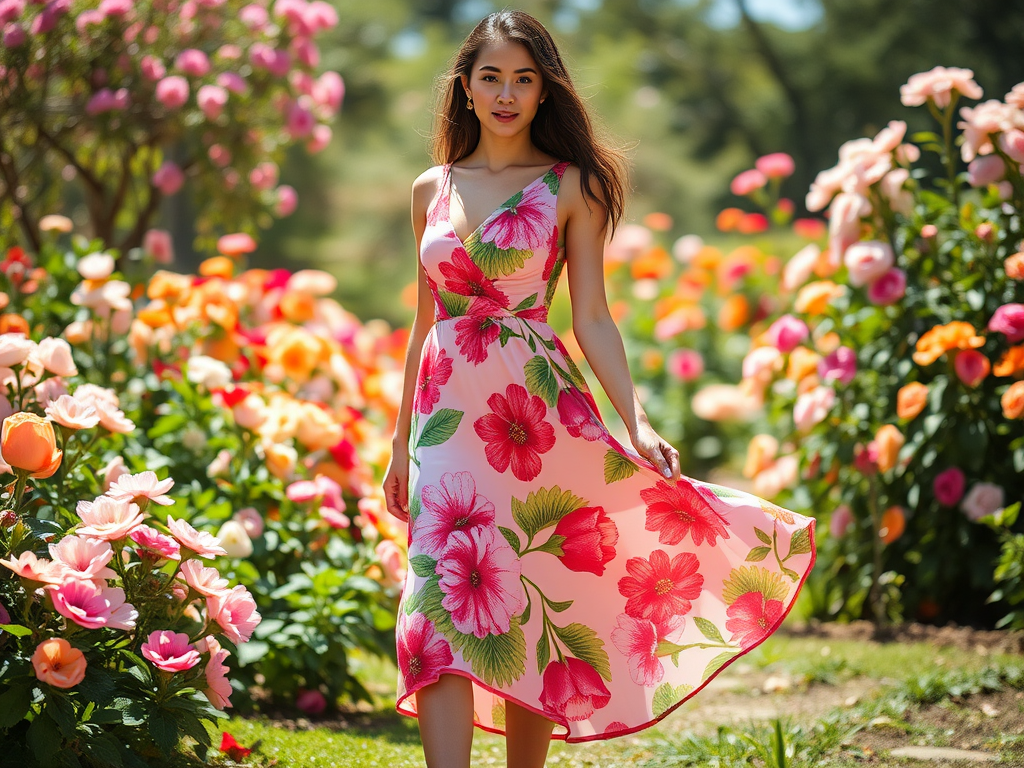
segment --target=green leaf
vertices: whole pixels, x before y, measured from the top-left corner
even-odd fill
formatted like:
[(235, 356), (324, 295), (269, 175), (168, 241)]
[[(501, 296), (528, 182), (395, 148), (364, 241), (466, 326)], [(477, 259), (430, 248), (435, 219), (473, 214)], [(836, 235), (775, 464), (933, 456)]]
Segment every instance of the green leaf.
[(537, 352), (537, 347), (535, 339), (532, 335), (527, 338), (527, 342), (529, 347), (532, 352)]
[(436, 567), (436, 560), (425, 554), (419, 554), (410, 558), (409, 562), (416, 576), (423, 577), (429, 577), (434, 575)]
[(463, 411), (448, 408), (444, 408), (431, 415), (420, 436), (417, 446), (419, 448), (440, 445), (452, 437), (457, 429), (464, 414)]
[(755, 533), (758, 539), (766, 545), (771, 546), (773, 542), (772, 541), (771, 535), (767, 533), (767, 532), (755, 527)]
[(548, 186), (551, 194), (557, 196), (560, 184), (560, 179), (557, 173), (553, 170), (549, 170), (543, 178), (543, 182)]
[(760, 546), (751, 549), (746, 558), (745, 557), (746, 562), (759, 562), (764, 560), (771, 551), (771, 547), (765, 546)]
[(526, 644), (519, 617), (512, 617), (509, 632), (489, 635), (479, 639), (473, 635), (462, 635), (461, 650), (464, 659), (471, 663), (473, 673), (487, 685), (501, 687), (510, 685), (522, 677), (525, 671), (526, 653)]
[(169, 757), (176, 749), (179, 738), (177, 721), (173, 715), (161, 709), (155, 707), (150, 710), (148, 730), (154, 742), (164, 755)]
[(466, 315), (470, 300), (470, 297), (454, 293), (441, 289), (438, 294), (442, 304), (448, 316), (452, 318)]
[(704, 671), (701, 680), (703, 682), (707, 680), (719, 670), (723, 665), (736, 656), (738, 652), (730, 650), (721, 653), (715, 657), (709, 662)]
[(542, 398), (549, 407), (554, 407), (557, 403), (559, 389), (557, 380), (547, 359), (541, 355), (535, 355), (525, 364), (524, 369), (526, 387), (529, 392)]
[(637, 464), (630, 459), (613, 449), (609, 449), (605, 454), (604, 459), (604, 478), (607, 485), (630, 477), (636, 472), (638, 468)]
[(545, 597), (545, 601), (552, 611), (558, 613), (564, 612), (566, 610), (574, 603), (574, 600), (556, 601), (549, 600)]
[(410, 520), (415, 521), (419, 516), (421, 509), (421, 500), (419, 495), (413, 495), (409, 500), (409, 512)]
[(529, 621), (531, 615), (532, 609), (532, 600), (531, 602), (528, 592), (527, 595), (527, 603), (526, 607), (521, 615), (520, 620), (520, 626), (526, 625)]
[(538, 664), (538, 674), (543, 674), (550, 660), (550, 642), (548, 634), (548, 625), (544, 624), (541, 634), (536, 646), (536, 656)]
[(504, 701), (499, 699), (492, 704), (492, 721), (497, 728), (505, 728), (506, 718), (506, 710)]
[(0, 624), (0, 631), (7, 632), (16, 637), (23, 637), (31, 635), (32, 631), (28, 628), (21, 625), (13, 624)]
[(702, 617), (694, 617), (694, 622), (697, 627), (704, 637), (713, 642), (721, 643), (725, 644), (725, 641), (716, 625), (710, 621)]
[(55, 722), (45, 710), (34, 718), (27, 731), (27, 742), (38, 764), (43, 765), (53, 764), (63, 744), (60, 733)]
[(501, 526), (497, 526), (499, 530), (518, 556), (521, 551), (521, 541), (518, 534), (513, 530), (509, 528)]
[(652, 713), (654, 717), (659, 717), (676, 704), (677, 700), (673, 686), (669, 683), (662, 683), (655, 691), (652, 703)]
[(797, 554), (808, 554), (811, 550), (810, 536), (808, 528), (801, 528), (794, 533), (790, 541), (790, 549), (786, 559)]
[(49, 693), (46, 698), (46, 709), (66, 739), (75, 739), (78, 719), (74, 706), (64, 694)]
[(499, 338), (500, 346), (503, 347), (507, 344), (508, 340), (516, 334), (512, 330), (503, 324), (499, 324)]
[(24, 682), (13, 685), (0, 696), (0, 730), (8, 729), (25, 718), (29, 711), (31, 706), (32, 697), (31, 692), (34, 685), (30, 682)]
[(86, 739), (82, 739), (82, 747), (86, 754), (94, 758), (98, 764), (115, 768), (121, 768), (123, 762), (117, 739), (111, 733), (101, 731), (92, 734)]
[(568, 491), (562, 491), (558, 485), (548, 488), (541, 488), (529, 494), (524, 502), (513, 497), (511, 501), (512, 516), (516, 523), (530, 540), (540, 531), (547, 527), (555, 525), (566, 515), (586, 505), (586, 501)]
[(514, 313), (529, 308), (533, 307), (539, 294), (535, 292), (535, 293), (525, 298), (511, 310)]
[(535, 550), (555, 555), (553, 556), (560, 557), (565, 555), (561, 545), (565, 542), (566, 537), (562, 535), (553, 535)]
[(606, 680), (611, 681), (611, 674), (609, 658), (607, 653), (604, 649), (604, 642), (599, 638), (594, 630), (582, 624), (573, 623), (563, 627), (552, 626), (557, 636), (575, 657), (593, 666), (600, 676)]
[(494, 279), (500, 276), (511, 274), (522, 268), (532, 252), (527, 250), (507, 249), (502, 249), (492, 242), (484, 242), (479, 239), (479, 232), (472, 234), (464, 244), (467, 252), (487, 277)]

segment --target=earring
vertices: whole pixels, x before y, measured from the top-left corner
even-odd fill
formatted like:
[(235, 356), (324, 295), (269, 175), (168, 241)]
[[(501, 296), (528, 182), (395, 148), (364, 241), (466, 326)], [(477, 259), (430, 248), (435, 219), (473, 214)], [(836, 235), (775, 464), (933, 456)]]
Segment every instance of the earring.
[(467, 103), (467, 110), (468, 110), (472, 111), (474, 107), (473, 102), (472, 96), (468, 94), (467, 95), (468, 100)]

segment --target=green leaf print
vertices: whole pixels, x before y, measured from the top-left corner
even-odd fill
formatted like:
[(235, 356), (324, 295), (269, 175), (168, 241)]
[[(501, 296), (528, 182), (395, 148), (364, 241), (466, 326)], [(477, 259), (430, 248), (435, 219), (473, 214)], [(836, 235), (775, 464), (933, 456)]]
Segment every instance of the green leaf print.
[(606, 484), (610, 484), (617, 481), (629, 478), (637, 471), (638, 467), (632, 460), (613, 449), (609, 449), (604, 456), (604, 476)]
[(771, 551), (771, 546), (759, 546), (751, 549), (746, 558), (745, 557), (746, 562), (759, 562), (764, 560)]
[(493, 724), (497, 727), (504, 728), (506, 721), (506, 709), (503, 699), (493, 702), (491, 715)]
[(501, 526), (497, 526), (500, 532), (508, 542), (518, 556), (521, 551), (521, 542), (517, 533), (513, 530), (509, 528)]
[(723, 599), (728, 605), (732, 605), (740, 596), (749, 592), (759, 592), (768, 600), (774, 599), (784, 601), (790, 590), (780, 575), (760, 566), (741, 566), (732, 570), (729, 576), (723, 583)]
[(559, 486), (553, 486), (549, 488), (542, 488), (528, 494), (525, 503), (513, 497), (511, 501), (512, 516), (516, 523), (529, 539), (545, 528), (555, 525), (565, 516), (586, 505), (586, 501), (570, 492), (561, 490)]
[(412, 557), (409, 562), (415, 575), (422, 577), (429, 577), (435, 575), (436, 564), (436, 560), (425, 554), (420, 554)]
[(714, 674), (725, 664), (730, 660), (737, 655), (738, 651), (725, 651), (713, 658), (706, 667), (700, 681), (704, 682)]
[(762, 542), (770, 547), (772, 546), (772, 537), (767, 532), (755, 527), (754, 531), (758, 539)]
[(694, 622), (697, 627), (704, 637), (711, 641), (724, 644), (725, 641), (716, 625), (710, 621), (702, 617), (694, 617)]
[(499, 324), (499, 342), (501, 347), (504, 347), (507, 343), (509, 339), (516, 335), (513, 331), (503, 324)]
[[(564, 263), (564, 258), (559, 254), (553, 267), (546, 284), (544, 300), (544, 304), (550, 306), (556, 292), (560, 276)], [(559, 248), (562, 249), (562, 244), (560, 241)]]
[(556, 407), (559, 388), (557, 380), (547, 359), (541, 355), (536, 355), (525, 364), (524, 369), (526, 387), (529, 392), (542, 398), (549, 407)]
[(802, 528), (792, 535), (790, 542), (790, 546), (789, 553), (785, 559), (798, 554), (806, 554), (811, 551), (811, 547), (809, 531), (807, 528)]
[(466, 251), (487, 277), (494, 279), (498, 277), (511, 274), (523, 267), (531, 252), (526, 250), (510, 249), (502, 249), (492, 242), (484, 242), (479, 239), (479, 233), (474, 233), (465, 243)]
[(556, 195), (557, 196), (560, 184), (560, 179), (557, 173), (553, 170), (549, 170), (543, 178), (543, 182), (547, 185), (552, 195)]
[(455, 628), (449, 613), (442, 605), (444, 594), (439, 585), (440, 577), (434, 574), (417, 593), (416, 608), (434, 623), (436, 630), (454, 644), (456, 636), (461, 636)]
[(611, 674), (609, 658), (607, 653), (604, 649), (604, 643), (593, 629), (578, 623), (573, 623), (563, 627), (551, 625), (558, 637), (575, 657), (593, 666), (600, 676), (606, 680), (611, 681)]
[(544, 622), (541, 634), (536, 646), (536, 655), (538, 666), (538, 672), (542, 676), (550, 660), (550, 642), (548, 632), (548, 624)]
[[(566, 365), (572, 384), (578, 389), (582, 391), (588, 391), (587, 384), (582, 372), (569, 355), (564, 357)], [(553, 341), (552, 348), (554, 348)]]
[(534, 293), (521, 301), (521, 302), (514, 307), (512, 311), (515, 312), (533, 307), (538, 296), (538, 293)]
[(421, 509), (421, 501), (419, 495), (413, 495), (409, 500), (409, 516), (411, 521), (415, 521), (419, 516)]
[(550, 600), (545, 597), (545, 601), (548, 607), (554, 612), (558, 613), (563, 612), (569, 608), (574, 602), (574, 600), (558, 601), (554, 601)]
[(526, 607), (521, 615), (520, 620), (520, 625), (522, 626), (526, 625), (529, 621), (531, 615), (532, 609), (532, 601), (529, 595), (529, 591), (526, 591), (526, 595), (527, 603)]
[(424, 427), (417, 444), (417, 448), (439, 445), (450, 439), (458, 427), (464, 412), (455, 409), (443, 408), (434, 413), (429, 419)]
[(742, 498), (744, 494), (729, 488), (724, 487), (712, 484), (703, 484), (709, 489), (719, 498)]
[(471, 663), (473, 673), (487, 685), (497, 687), (510, 685), (519, 679), (525, 673), (526, 651), (526, 644), (519, 617), (512, 617), (509, 631), (505, 633), (488, 635), (483, 638), (459, 633), (459, 639), (452, 644), (460, 646), (463, 658)]
[(562, 535), (552, 535), (549, 539), (539, 546), (535, 548), (535, 551), (539, 551), (551, 554), (557, 557), (565, 555), (561, 545), (565, 542), (566, 537)]
[(441, 289), (438, 292), (440, 299), (449, 317), (460, 317), (466, 314), (470, 300), (470, 297), (454, 293)]

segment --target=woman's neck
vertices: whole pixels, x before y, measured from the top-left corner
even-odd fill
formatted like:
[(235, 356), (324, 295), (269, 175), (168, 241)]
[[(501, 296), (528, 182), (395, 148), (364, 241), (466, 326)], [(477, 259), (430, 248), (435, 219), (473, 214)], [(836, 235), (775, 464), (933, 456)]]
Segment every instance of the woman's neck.
[(486, 167), (490, 172), (497, 173), (509, 167), (535, 166), (545, 164), (548, 160), (548, 156), (532, 143), (528, 129), (509, 137), (502, 137), (486, 131), (482, 131), (477, 147), (463, 160), (476, 167)]

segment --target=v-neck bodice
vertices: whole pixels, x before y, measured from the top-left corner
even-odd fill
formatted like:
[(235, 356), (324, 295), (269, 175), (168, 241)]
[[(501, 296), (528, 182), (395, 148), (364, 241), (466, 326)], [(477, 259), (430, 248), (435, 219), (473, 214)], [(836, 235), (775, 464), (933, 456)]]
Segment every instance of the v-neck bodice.
[(560, 162), (518, 191), (487, 216), (465, 240), (460, 239), (450, 219), (451, 165), (442, 166), (441, 179), (427, 214), (427, 225), (421, 240), (420, 256), (435, 302), (435, 319), (442, 320), (470, 315), (499, 316), (515, 315), (524, 319), (544, 321), (564, 260), (558, 226), (556, 204), (561, 179), (568, 162)]

